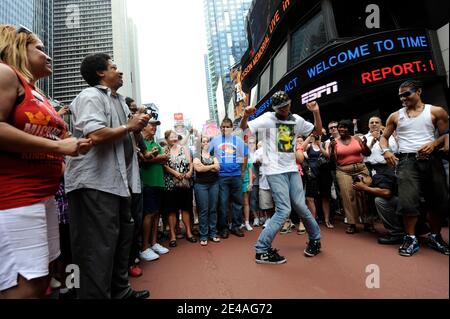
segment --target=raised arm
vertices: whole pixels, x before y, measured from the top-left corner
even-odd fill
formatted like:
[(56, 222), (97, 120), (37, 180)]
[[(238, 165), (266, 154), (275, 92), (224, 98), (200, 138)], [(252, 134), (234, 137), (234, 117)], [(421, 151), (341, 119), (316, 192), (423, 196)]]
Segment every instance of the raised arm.
[(313, 101), (306, 104), (308, 110), (312, 112), (314, 117), (314, 125), (315, 129), (314, 130), (314, 134), (318, 136), (322, 135), (322, 122), (320, 113), (319, 104), (315, 101)]

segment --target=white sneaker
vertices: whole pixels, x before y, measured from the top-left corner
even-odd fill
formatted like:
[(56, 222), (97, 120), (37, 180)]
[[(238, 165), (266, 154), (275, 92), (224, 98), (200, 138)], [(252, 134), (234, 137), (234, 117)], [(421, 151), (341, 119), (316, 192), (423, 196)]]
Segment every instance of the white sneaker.
[(169, 249), (168, 249), (157, 243), (151, 247), (152, 250), (158, 254), (165, 254), (169, 252)]
[(245, 225), (246, 230), (248, 231), (252, 231), (254, 229), (250, 226), (249, 222), (246, 222)]
[(265, 228), (270, 221), (270, 218), (267, 218), (263, 226), (261, 227)]
[(242, 224), (239, 226), (239, 229), (243, 229), (245, 226), (246, 225)]
[(259, 219), (257, 218), (255, 218), (253, 222), (253, 226), (256, 227), (260, 226), (259, 225)]
[(146, 261), (151, 261), (159, 259), (159, 255), (154, 252), (151, 248), (149, 248), (142, 252), (140, 252), (140, 258)]

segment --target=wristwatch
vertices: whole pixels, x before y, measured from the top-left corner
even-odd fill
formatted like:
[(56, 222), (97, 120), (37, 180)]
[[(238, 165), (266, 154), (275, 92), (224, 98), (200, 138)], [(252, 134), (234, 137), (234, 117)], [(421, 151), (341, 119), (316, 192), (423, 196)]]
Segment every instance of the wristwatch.
[(386, 149), (382, 149), (382, 155), (386, 154), (385, 153), (389, 151), (390, 152), (392, 151), (388, 148), (384, 148)]

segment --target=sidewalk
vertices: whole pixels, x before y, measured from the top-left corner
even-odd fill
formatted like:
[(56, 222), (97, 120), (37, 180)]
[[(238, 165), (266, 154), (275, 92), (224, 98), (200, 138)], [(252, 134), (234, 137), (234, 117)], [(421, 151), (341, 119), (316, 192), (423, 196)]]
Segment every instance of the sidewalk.
[[(388, 246), (376, 244), (377, 235), (362, 232), (352, 235), (345, 234), (345, 225), (341, 222), (336, 222), (335, 229), (329, 230), (321, 224), (322, 236), (322, 252), (314, 258), (304, 257), (303, 253), (308, 235), (297, 235), (296, 229), (285, 235), (277, 235), (272, 247), (279, 249), (279, 253), (287, 258), (287, 263), (280, 265), (259, 265), (254, 262), (254, 244), (261, 230), (260, 226), (251, 232), (245, 232), (245, 238), (239, 238), (233, 235), (219, 243), (208, 242), (208, 246), (202, 247), (199, 243), (193, 244), (184, 239), (177, 239), (178, 247), (174, 248), (167, 254), (161, 256), (159, 260), (151, 262), (140, 262), (144, 272), (142, 277), (129, 279), (135, 289), (150, 289), (152, 299), (243, 299), (300, 299), (304, 298), (325, 299), (341, 298), (345, 299), (398, 298), (449, 298), (449, 257), (432, 250), (421, 241), (420, 251), (412, 257), (402, 257), (398, 255), (398, 245)], [(380, 288), (366, 288), (366, 279), (373, 271), (366, 272), (367, 265), (378, 265), (380, 273)], [(448, 228), (443, 228), (443, 237), (447, 242), (449, 235)], [(383, 231), (382, 225), (377, 225), (378, 230)]]

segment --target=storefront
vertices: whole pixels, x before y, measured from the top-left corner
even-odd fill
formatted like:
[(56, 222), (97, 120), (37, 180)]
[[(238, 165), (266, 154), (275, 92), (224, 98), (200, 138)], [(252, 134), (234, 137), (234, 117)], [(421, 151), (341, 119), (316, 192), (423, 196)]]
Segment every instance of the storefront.
[[(242, 59), (242, 88), (251, 95), (251, 104), (256, 106), (257, 110), (253, 118), (271, 109), (271, 95), (280, 89), (288, 92), (292, 100), (292, 111), (309, 119), (305, 105), (308, 101), (317, 100), (320, 105), (324, 122), (346, 118), (355, 118), (360, 119), (363, 131), (367, 124), (368, 117), (378, 115), (385, 121), (389, 114), (401, 107), (397, 94), (399, 84), (408, 79), (421, 79), (425, 84), (423, 98), (425, 102), (448, 107), (448, 90), (444, 63), (436, 31), (422, 26), (395, 28), (395, 14), (400, 14), (380, 0), (380, 7), (390, 14), (392, 23), (384, 21), (386, 27), (368, 31), (367, 34), (361, 34), (363, 28), (355, 26), (355, 37), (339, 37), (339, 33), (351, 33), (351, 29), (337, 26), (336, 22), (340, 20), (339, 5), (347, 5), (342, 1), (323, 1), (319, 4), (313, 2), (291, 0), (288, 8), (285, 1), (280, 1), (278, 9), (271, 8), (274, 19), (269, 20), (268, 31), (257, 50), (250, 45), (249, 54)], [(298, 10), (304, 3), (303, 10)], [(257, 13), (251, 12), (249, 17)]]

